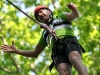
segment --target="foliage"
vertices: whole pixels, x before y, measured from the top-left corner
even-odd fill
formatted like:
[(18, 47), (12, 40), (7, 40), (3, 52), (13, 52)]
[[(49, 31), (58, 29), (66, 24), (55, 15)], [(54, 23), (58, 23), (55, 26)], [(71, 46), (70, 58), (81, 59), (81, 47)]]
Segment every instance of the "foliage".
[[(99, 62), (100, 58), (100, 52), (99, 54), (100, 48), (100, 40), (99, 42), (100, 36), (100, 12), (99, 14), (100, 8), (100, 1), (98, 0), (57, 0), (16, 0), (10, 0), (14, 3), (28, 14), (33, 17), (33, 11), (35, 6), (40, 5), (42, 4), (47, 6), (50, 7), (51, 11), (52, 9), (55, 16), (56, 15), (64, 11), (71, 11), (67, 8), (66, 4), (72, 2), (76, 4), (80, 13), (80, 17), (77, 19), (73, 21), (73, 28), (77, 37), (79, 40), (80, 44), (84, 47), (86, 51), (83, 55), (82, 58), (85, 65), (86, 65), (89, 72), (89, 75), (100, 75), (100, 66)], [(4, 44), (3, 43), (2, 39), (3, 39), (5, 43), (10, 44), (14, 40), (16, 45), (19, 49), (30, 50), (34, 50), (35, 45), (37, 44), (40, 37), (41, 31), (42, 31), (37, 24), (36, 24), (31, 20), (25, 16), (19, 11), (11, 5), (6, 1), (4, 0), (0, 0), (0, 45)], [(15, 54), (11, 54), (11, 56), (7, 53), (5, 53), (0, 50), (0, 74), (3, 75), (12, 75), (10, 74), (17, 75), (32, 75), (32, 73), (36, 74), (37, 75), (41, 75), (42, 72), (42, 75), (56, 75), (58, 74), (56, 70), (57, 69), (53, 69), (51, 73), (49, 72), (48, 68), (51, 62), (51, 57), (50, 59), (51, 52), (47, 47), (40, 55), (37, 59), (33, 58), (28, 58)], [(73, 69), (72, 72), (73, 75), (77, 75), (77, 73), (75, 69)], [(56, 10), (53, 10), (54, 9)]]

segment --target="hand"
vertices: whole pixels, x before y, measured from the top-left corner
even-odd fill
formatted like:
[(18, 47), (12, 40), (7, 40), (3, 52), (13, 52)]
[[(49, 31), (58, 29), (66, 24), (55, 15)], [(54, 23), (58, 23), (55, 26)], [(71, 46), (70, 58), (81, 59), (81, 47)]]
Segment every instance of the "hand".
[(4, 52), (15, 53), (16, 52), (16, 48), (14, 44), (14, 41), (12, 41), (12, 45), (11, 46), (4, 44), (1, 46), (1, 48)]
[(77, 6), (73, 3), (72, 2), (69, 4), (67, 4), (68, 8), (72, 10), (76, 10), (77, 8)]

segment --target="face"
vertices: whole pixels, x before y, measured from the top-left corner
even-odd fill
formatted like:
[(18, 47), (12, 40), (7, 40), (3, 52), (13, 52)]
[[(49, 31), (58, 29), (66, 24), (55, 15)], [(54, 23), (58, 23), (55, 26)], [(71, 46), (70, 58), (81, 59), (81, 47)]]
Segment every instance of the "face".
[(51, 11), (47, 9), (40, 9), (37, 13), (37, 18), (40, 22), (45, 23), (47, 23), (51, 14)]

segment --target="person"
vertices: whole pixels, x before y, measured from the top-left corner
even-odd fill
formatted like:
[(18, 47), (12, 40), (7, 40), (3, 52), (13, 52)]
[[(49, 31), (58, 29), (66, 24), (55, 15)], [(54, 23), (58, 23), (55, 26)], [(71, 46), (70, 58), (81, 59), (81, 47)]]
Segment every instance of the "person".
[(14, 53), (22, 55), (28, 57), (34, 57), (34, 58), (38, 57), (38, 56), (45, 48), (45, 47), (49, 45), (52, 49), (52, 56), (51, 54), (53, 62), (52, 63), (50, 66), (50, 71), (52, 68), (54, 64), (57, 70), (60, 75), (71, 75), (72, 66), (76, 69), (79, 75), (88, 75), (88, 73), (87, 69), (83, 63), (82, 62), (81, 56), (83, 51), (84, 53), (84, 50), (80, 44), (79, 43), (76, 37), (75, 36), (74, 32), (71, 26), (72, 26), (72, 23), (71, 22), (75, 19), (79, 17), (79, 13), (77, 7), (74, 3), (70, 3), (66, 5), (68, 6), (68, 8), (73, 11), (69, 12), (63, 12), (59, 14), (55, 17), (53, 17), (53, 13), (52, 12), (48, 7), (41, 5), (42, 6), (37, 6), (35, 10), (34, 11), (34, 15), (37, 21), (41, 23), (43, 23), (49, 26), (52, 30), (58, 39), (56, 41), (49, 32), (45, 30), (43, 31), (40, 39), (37, 45), (36, 46), (35, 50), (23, 50), (17, 49), (13, 41), (11, 46), (5, 44), (1, 46), (1, 49), (5, 52)]

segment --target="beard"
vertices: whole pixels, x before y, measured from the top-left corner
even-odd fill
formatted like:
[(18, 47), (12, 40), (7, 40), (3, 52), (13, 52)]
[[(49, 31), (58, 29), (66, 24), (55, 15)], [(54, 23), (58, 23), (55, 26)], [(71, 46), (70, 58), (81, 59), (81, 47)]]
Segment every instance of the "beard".
[(48, 15), (41, 16), (40, 19), (42, 23), (44, 23), (48, 24), (50, 19), (51, 19), (52, 15), (53, 14), (46, 14)]

